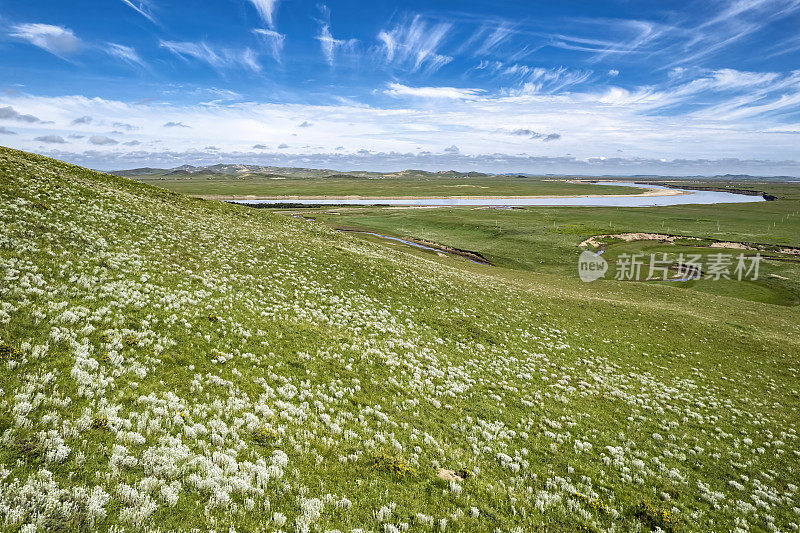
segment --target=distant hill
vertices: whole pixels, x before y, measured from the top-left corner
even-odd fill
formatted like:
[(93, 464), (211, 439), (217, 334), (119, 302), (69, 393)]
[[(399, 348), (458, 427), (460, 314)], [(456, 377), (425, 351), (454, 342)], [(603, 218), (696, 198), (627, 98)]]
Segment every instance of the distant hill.
[(198, 175), (240, 176), (270, 176), (300, 178), (382, 178), (403, 177), (407, 178), (446, 177), (458, 178), (473, 177), (483, 177), (491, 175), (478, 172), (460, 172), (452, 170), (433, 172), (411, 169), (398, 172), (383, 173), (379, 172), (355, 171), (341, 171), (326, 169), (314, 169), (295, 167), (283, 167), (237, 164), (217, 164), (204, 166), (182, 165), (178, 167), (167, 169), (160, 169), (147, 167), (128, 170), (117, 170), (107, 172), (114, 175), (125, 177), (145, 177), (149, 178), (162, 177), (176, 177)]
[(641, 180), (664, 180), (671, 179), (713, 181), (768, 181), (772, 182), (797, 181), (799, 178), (788, 176), (757, 176), (741, 174), (729, 174), (709, 176), (694, 175), (688, 176), (653, 175), (630, 175), (626, 176), (612, 175), (541, 174), (513, 173), (496, 174), (471, 171), (444, 170), (435, 172), (416, 169), (409, 169), (393, 172), (343, 171), (327, 169), (316, 169), (297, 167), (285, 167), (242, 164), (223, 164), (201, 166), (185, 165), (166, 169), (147, 167), (109, 171), (109, 174), (125, 177), (172, 177), (198, 175), (241, 176), (256, 175), (275, 177), (312, 178), (375, 178), (410, 177), (414, 178), (443, 177), (460, 178), (483, 177), (496, 175), (523, 178), (545, 178), (560, 179), (579, 178)]

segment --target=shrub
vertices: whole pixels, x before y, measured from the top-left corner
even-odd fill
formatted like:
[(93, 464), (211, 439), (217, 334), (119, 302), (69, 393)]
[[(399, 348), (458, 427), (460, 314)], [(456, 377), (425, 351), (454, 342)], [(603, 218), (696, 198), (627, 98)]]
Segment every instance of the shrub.
[(598, 511), (604, 514), (608, 512), (608, 507), (602, 502), (597, 498), (591, 498), (588, 496), (581, 493), (575, 493), (571, 494), (573, 498), (586, 504), (590, 508), (595, 511)]
[(412, 477), (417, 473), (403, 458), (386, 453), (383, 453), (372, 458), (372, 466), (373, 469), (384, 472), (388, 472), (400, 478)]
[(467, 469), (460, 469), (455, 472), (455, 474), (464, 480), (466, 480), (474, 476), (474, 474), (471, 470)]
[(266, 446), (278, 439), (278, 433), (273, 429), (265, 427), (262, 427), (253, 432), (253, 439), (258, 445)]
[(134, 335), (130, 334), (128, 334), (123, 338), (123, 342), (125, 345), (130, 347), (138, 345), (138, 340)]
[(21, 351), (8, 344), (0, 341), (0, 361), (14, 360), (18, 359), (21, 355)]
[(658, 507), (645, 500), (640, 503), (636, 510), (635, 515), (641, 521), (652, 529), (658, 528), (669, 533), (676, 531), (680, 525), (680, 520), (678, 516), (670, 510), (658, 508)]
[(105, 430), (109, 429), (109, 422), (107, 417), (100, 415), (95, 415), (92, 420), (91, 427), (93, 429), (98, 429)]
[(15, 457), (28, 461), (38, 462), (44, 454), (44, 449), (38, 440), (32, 436), (20, 436), (12, 439), (9, 446)]

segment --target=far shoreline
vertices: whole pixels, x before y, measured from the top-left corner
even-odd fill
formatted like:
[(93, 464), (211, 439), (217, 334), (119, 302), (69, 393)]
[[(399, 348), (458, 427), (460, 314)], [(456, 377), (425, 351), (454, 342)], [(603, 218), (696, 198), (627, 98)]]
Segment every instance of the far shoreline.
[(635, 194), (601, 194), (567, 195), (514, 196), (510, 195), (501, 195), (443, 196), (439, 195), (419, 196), (372, 196), (356, 195), (340, 196), (318, 195), (303, 196), (299, 195), (269, 196), (245, 195), (189, 195), (191, 196), (208, 200), (233, 201), (275, 201), (298, 200), (306, 201), (310, 200), (343, 201), (357, 200), (386, 201), (418, 200), (433, 199), (467, 200), (540, 199), (585, 198), (632, 198), (639, 197), (672, 196), (691, 194), (691, 191), (672, 189), (651, 189), (644, 192)]

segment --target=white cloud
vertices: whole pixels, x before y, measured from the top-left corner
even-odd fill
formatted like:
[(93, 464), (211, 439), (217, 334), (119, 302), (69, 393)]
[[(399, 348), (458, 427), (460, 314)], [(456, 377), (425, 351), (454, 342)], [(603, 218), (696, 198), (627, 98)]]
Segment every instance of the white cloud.
[(322, 24), (319, 33), (315, 38), (319, 41), (323, 55), (330, 66), (334, 66), (335, 62), (335, 54), (338, 49), (353, 50), (357, 40), (353, 39), (345, 40), (335, 39), (330, 32), (330, 26), (327, 24)]
[[(439, 164), (479, 165), (482, 170), (504, 169), (525, 172), (552, 160), (551, 172), (564, 172), (581, 166), (575, 162), (602, 155), (612, 162), (621, 149), (627, 159), (616, 162), (617, 168), (656, 168), (654, 161), (750, 159), (761, 161), (797, 160), (796, 135), (786, 133), (800, 130), (796, 112), (800, 105), (800, 75), (771, 77), (768, 73), (709, 72), (693, 78), (686, 76), (657, 87), (641, 87), (628, 90), (612, 86), (601, 92), (526, 93), (490, 92), (450, 87), (411, 87), (400, 84), (388, 85), (375, 94), (382, 106), (346, 101), (330, 105), (220, 101), (200, 105), (136, 104), (85, 97), (46, 97), (21, 94), (0, 96), (0, 114), (17, 121), (19, 116), (46, 117), (63, 127), (82, 115), (94, 117), (92, 123), (80, 126), (88, 138), (71, 140), (72, 154), (89, 153), (80, 161), (131, 161), (166, 153), (186, 158), (197, 147), (216, 145), (220, 154), (251, 154), (254, 145), (277, 147), (283, 162), (305, 158), (376, 165), (413, 164), (414, 160), (433, 165), (435, 161), (423, 153), (442, 154), (443, 147), (458, 146), (460, 159), (441, 159)], [(89, 137), (107, 135), (109, 124), (123, 122), (138, 126), (126, 140), (140, 142), (135, 147), (109, 144), (99, 153)], [(37, 150), (41, 145), (30, 138), (62, 134), (41, 122), (25, 123), (26, 135), (4, 137), (20, 149)], [(388, 158), (382, 163), (378, 158), (352, 159), (362, 150)], [(720, 163), (718, 168), (707, 167), (712, 174), (741, 164)], [(700, 162), (681, 166), (659, 168), (699, 168)], [(313, 122), (314, 127), (298, 128), (304, 121)], [(683, 110), (675, 105), (692, 103)], [(198, 159), (212, 156), (197, 154)]]
[(216, 49), (204, 42), (188, 42), (166, 41), (161, 40), (160, 45), (182, 59), (192, 58), (206, 63), (216, 69), (242, 68), (259, 72), (261, 67), (257, 59), (257, 54), (251, 49), (234, 50), (226, 48)]
[(258, 12), (263, 21), (271, 28), (275, 28), (274, 16), (279, 0), (250, 0)]
[(119, 143), (116, 140), (107, 136), (94, 135), (90, 137), (89, 142), (94, 145), (115, 145)]
[(112, 57), (121, 60), (130, 64), (144, 67), (146, 64), (142, 58), (138, 54), (134, 48), (127, 46), (109, 42), (104, 49), (107, 54)]
[(22, 24), (14, 25), (9, 35), (16, 38), (22, 39), (59, 57), (63, 58), (80, 50), (82, 43), (72, 30), (64, 27), (38, 23), (28, 23)]
[(67, 142), (63, 137), (56, 135), (46, 135), (40, 136), (35, 138), (34, 140), (40, 142), (51, 144), (66, 144)]
[(474, 55), (477, 56), (484, 56), (492, 53), (509, 37), (513, 34), (513, 30), (506, 24), (500, 24), (492, 29), (484, 25), (479, 32), (487, 32), (488, 34), (481, 45), (475, 50)]
[[(712, 9), (695, 10), (683, 16), (671, 17), (670, 24), (663, 24), (642, 20), (591, 18), (570, 19), (570, 31), (576, 31), (575, 35), (556, 32), (539, 34), (546, 39), (549, 46), (588, 54), (591, 61), (597, 62), (609, 56), (620, 57), (628, 55), (637, 55), (659, 63), (662, 69), (671, 69), (676, 66), (695, 64), (734, 45), (739, 44), (756, 35), (776, 20), (788, 20), (800, 11), (800, 2), (796, 0), (732, 0), (714, 3)], [(611, 35), (613, 38), (598, 38), (594, 35)]]
[(556, 133), (541, 133), (530, 129), (524, 128), (519, 128), (514, 130), (506, 132), (511, 135), (527, 137), (531, 139), (537, 140), (541, 140), (543, 142), (548, 142), (557, 140), (561, 139), (561, 135)]
[(625, 19), (580, 19), (571, 22), (582, 25), (588, 30), (585, 34), (594, 34), (599, 28), (604, 35), (620, 36), (617, 40), (559, 34), (548, 35), (550, 46), (567, 50), (591, 53), (593, 60), (598, 61), (610, 55), (618, 56), (637, 53), (642, 49), (655, 42), (672, 29), (670, 27), (658, 25), (648, 21)]
[(643, 111), (651, 112), (669, 107), (691, 104), (696, 108), (689, 115), (698, 118), (705, 117), (711, 119), (735, 120), (739, 118), (768, 114), (791, 114), (797, 111), (797, 100), (800, 93), (800, 71), (786, 75), (769, 72), (751, 72), (723, 69), (712, 71), (700, 71), (694, 68), (695, 78), (689, 79), (688, 69), (675, 69), (671, 74), (669, 83), (658, 87), (642, 87), (632, 90), (612, 86), (599, 95), (599, 101), (614, 106), (633, 106)]
[(147, 0), (120, 0), (125, 4), (152, 22), (158, 25), (158, 22), (153, 14), (152, 4)]
[(397, 97), (412, 97), (436, 99), (473, 100), (479, 97), (484, 91), (480, 89), (445, 87), (412, 87), (396, 83), (390, 83), (384, 93), (390, 96)]
[(320, 43), (322, 53), (327, 63), (332, 67), (335, 65), (337, 52), (340, 50), (346, 51), (351, 53), (355, 51), (355, 47), (358, 41), (354, 39), (343, 40), (334, 38), (331, 32), (330, 23), (331, 16), (330, 9), (324, 4), (316, 4), (321, 16), (317, 21), (320, 27), (318, 35), (315, 37)]
[(37, 117), (29, 114), (24, 114), (19, 112), (9, 105), (4, 107), (0, 107), (0, 119), (13, 120), (24, 122), (33, 123), (43, 122)]
[(546, 68), (537, 67), (529, 69), (524, 77), (524, 82), (521, 88), (509, 91), (514, 94), (557, 93), (569, 87), (579, 85), (589, 80), (593, 73), (591, 70), (586, 71), (582, 70), (574, 70), (563, 67), (546, 69)]
[(281, 62), (281, 52), (283, 48), (285, 40), (285, 35), (272, 30), (259, 28), (253, 30), (253, 33), (259, 37), (264, 43), (267, 46), (276, 62)]
[(410, 20), (395, 26), (392, 29), (381, 31), (376, 38), (380, 41), (379, 53), (384, 63), (399, 68), (408, 68), (412, 71), (424, 70), (430, 72), (436, 71), (446, 64), (452, 61), (453, 57), (439, 53), (439, 49), (443, 44), (452, 27), (451, 23), (428, 23), (421, 16), (417, 15)]

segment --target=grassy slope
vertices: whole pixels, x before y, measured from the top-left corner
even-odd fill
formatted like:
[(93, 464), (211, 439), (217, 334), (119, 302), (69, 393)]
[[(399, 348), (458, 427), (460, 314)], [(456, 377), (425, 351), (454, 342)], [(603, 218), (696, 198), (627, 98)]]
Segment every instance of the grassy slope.
[(271, 197), (284, 196), (345, 196), (358, 195), (370, 197), (447, 196), (494, 196), (498, 195), (517, 196), (633, 194), (641, 193), (645, 189), (633, 188), (620, 189), (606, 186), (534, 179), (522, 179), (502, 176), (464, 177), (459, 178), (426, 176), (373, 179), (356, 177), (344, 178), (337, 177), (325, 178), (287, 178), (264, 177), (257, 174), (239, 177), (220, 175), (195, 175), (188, 179), (184, 177), (137, 177), (140, 181), (185, 194), (211, 196), (215, 195), (232, 196), (250, 195)]
[[(674, 289), (614, 284), (582, 286), (574, 280), (468, 265), (396, 251), (312, 224), (242, 207), (193, 199), (21, 152), (0, 151), (0, 340), (20, 351), (5, 354), (0, 421), (0, 517), (9, 530), (28, 522), (46, 529), (123, 526), (165, 530), (200, 529), (266, 531), (296, 528), (389, 531), (386, 524), (423, 531), (437, 529), (479, 531), (546, 528), (551, 531), (648, 529), (669, 513), (684, 531), (732, 530), (737, 523), (759, 532), (772, 524), (783, 530), (799, 522), (797, 417), (800, 321), (795, 310), (708, 295), (699, 306)], [(382, 453), (407, 462), (413, 472), (404, 477), (371, 466)], [(437, 467), (474, 471), (471, 478), (453, 485), (435, 477)]]

